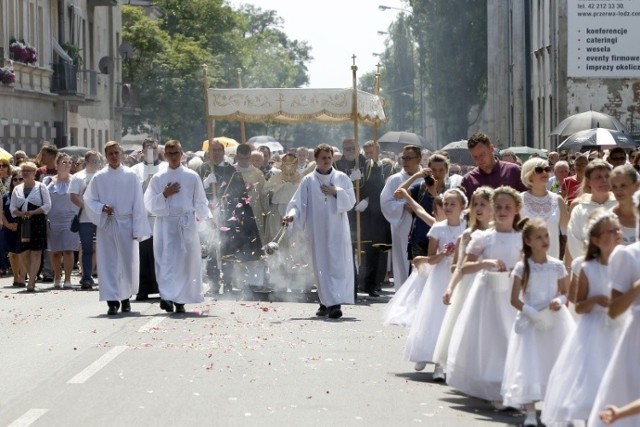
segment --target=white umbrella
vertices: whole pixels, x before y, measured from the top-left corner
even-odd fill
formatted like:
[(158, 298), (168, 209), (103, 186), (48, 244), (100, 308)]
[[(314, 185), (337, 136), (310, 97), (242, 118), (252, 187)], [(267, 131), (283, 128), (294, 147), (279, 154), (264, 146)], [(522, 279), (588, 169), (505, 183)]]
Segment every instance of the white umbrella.
[(560, 150), (564, 149), (572, 151), (579, 151), (588, 148), (609, 148), (619, 146), (629, 150), (636, 148), (638, 146), (633, 139), (621, 132), (613, 130), (600, 128), (595, 128), (574, 133), (562, 142), (556, 149)]

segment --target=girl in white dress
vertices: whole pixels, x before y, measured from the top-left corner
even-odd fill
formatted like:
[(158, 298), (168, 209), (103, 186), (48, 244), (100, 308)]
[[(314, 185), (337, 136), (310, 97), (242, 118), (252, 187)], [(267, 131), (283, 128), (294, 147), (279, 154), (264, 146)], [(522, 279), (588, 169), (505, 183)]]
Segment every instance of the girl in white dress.
[(474, 235), (468, 245), (466, 258), (462, 268), (463, 275), (477, 273), (452, 334), (447, 363), (447, 382), (453, 387), (466, 394), (493, 402), (496, 407), (501, 408), (502, 398), (500, 393), (507, 350), (509, 333), (515, 318), (516, 310), (511, 306), (509, 298), (511, 286), (509, 273), (519, 259), (522, 246), (522, 238), (516, 227), (522, 202), (521, 195), (511, 187), (503, 186), (493, 191), (492, 204), (494, 215), (494, 228)]
[(468, 227), (456, 242), (457, 250), (452, 262), (456, 266), (446, 291), (443, 296), (443, 303), (448, 306), (440, 331), (434, 352), (434, 362), (446, 368), (449, 346), (453, 329), (469, 293), (475, 274), (462, 275), (462, 267), (467, 247), (473, 234), (488, 229), (493, 216), (491, 205), (492, 188), (484, 186), (475, 190), (471, 198), (469, 212)]
[[(608, 274), (612, 288), (609, 309), (609, 316), (615, 319), (630, 308), (629, 318), (625, 323), (620, 339), (617, 344), (607, 368), (604, 373), (588, 423), (590, 427), (603, 425), (598, 416), (600, 411), (605, 409), (605, 405), (621, 406), (640, 397), (640, 369), (637, 369), (638, 353), (640, 345), (640, 289), (640, 241), (636, 240), (632, 245), (616, 247), (610, 257), (609, 262)], [(618, 427), (636, 426), (639, 424), (637, 418), (627, 418), (616, 423)], [(640, 192), (636, 192), (633, 200), (638, 214), (640, 214)]]
[(511, 331), (502, 387), (503, 405), (511, 407), (518, 407), (522, 405), (526, 407), (527, 416), (524, 422), (525, 426), (538, 426), (535, 402), (544, 399), (549, 374), (554, 365), (563, 343), (573, 330), (574, 322), (566, 306), (569, 283), (567, 272), (562, 261), (547, 255), (550, 244), (549, 232), (546, 224), (543, 220), (526, 218), (521, 221), (523, 245), (523, 259), (517, 263), (513, 271), (513, 283), (511, 295), (511, 303), (519, 312)]
[[(428, 277), (434, 266), (418, 260), (418, 264), (413, 264), (411, 272), (409, 276), (396, 292), (392, 298), (387, 304), (383, 313), (382, 319), (384, 326), (395, 325), (406, 327), (410, 327), (413, 321), (415, 313)], [(442, 205), (442, 197), (436, 196), (433, 201), (434, 217), (436, 221), (441, 221), (445, 220), (444, 209)], [(417, 205), (421, 208), (416, 210), (416, 214), (421, 214), (424, 210), (421, 206)], [(408, 198), (411, 199), (405, 189)]]
[(609, 257), (615, 247), (622, 242), (621, 228), (616, 216), (611, 213), (596, 210), (597, 214), (588, 224), (588, 233), (589, 242), (579, 275), (575, 311), (580, 315), (575, 331), (565, 343), (550, 375), (541, 418), (546, 426), (565, 426), (580, 421), (585, 422), (589, 416), (603, 373), (607, 366), (622, 329), (622, 322), (610, 320), (607, 312), (610, 291), (607, 267)]
[(634, 192), (639, 189), (638, 174), (634, 168), (630, 165), (626, 164), (613, 169), (610, 176), (611, 190), (617, 200), (617, 205), (613, 207), (612, 211), (617, 215), (622, 227), (623, 237), (623, 244), (628, 245), (636, 241), (636, 223), (635, 210), (632, 199)]
[[(408, 336), (405, 348), (405, 359), (415, 363), (415, 370), (420, 371), (424, 369), (427, 363), (433, 361), (433, 354), (447, 306), (442, 304), (441, 297), (445, 291), (451, 277), (452, 258), (456, 250), (455, 243), (466, 227), (466, 222), (461, 219), (462, 210), (467, 207), (467, 198), (460, 189), (449, 189), (443, 194), (444, 210), (446, 220), (434, 223), (428, 233), (429, 240), (428, 255), (424, 257), (416, 257), (413, 262), (417, 266), (425, 262), (434, 266), (426, 281)], [(443, 368), (437, 363), (434, 370), (434, 379), (444, 380)]]

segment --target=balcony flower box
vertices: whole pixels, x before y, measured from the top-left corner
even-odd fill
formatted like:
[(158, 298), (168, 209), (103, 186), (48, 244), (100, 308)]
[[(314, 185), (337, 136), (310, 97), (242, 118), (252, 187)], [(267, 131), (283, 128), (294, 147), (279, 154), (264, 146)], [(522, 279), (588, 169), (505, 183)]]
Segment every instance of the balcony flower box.
[(7, 86), (11, 86), (15, 83), (16, 77), (15, 72), (13, 68), (6, 66), (8, 67), (0, 67), (0, 83)]
[(21, 62), (27, 64), (35, 64), (37, 61), (37, 53), (35, 49), (27, 43), (23, 41), (18, 41), (12, 38), (9, 49), (10, 53), (10, 58), (15, 61)]

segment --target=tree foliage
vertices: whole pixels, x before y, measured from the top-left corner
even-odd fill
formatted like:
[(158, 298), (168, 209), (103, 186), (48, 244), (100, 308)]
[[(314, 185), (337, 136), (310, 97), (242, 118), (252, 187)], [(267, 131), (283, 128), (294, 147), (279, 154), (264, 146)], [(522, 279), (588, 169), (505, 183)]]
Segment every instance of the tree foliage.
[[(176, 138), (181, 140), (186, 149), (197, 149), (206, 134), (204, 113), (205, 112), (201, 64), (208, 64), (209, 87), (238, 87), (237, 69), (241, 69), (243, 87), (297, 87), (307, 84), (309, 80), (306, 64), (311, 60), (311, 49), (305, 41), (290, 40), (282, 30), (282, 21), (275, 11), (246, 6), (239, 10), (233, 10), (221, 0), (159, 0), (155, 3), (160, 7), (163, 15), (160, 20), (151, 20), (135, 7), (123, 6), (123, 39), (134, 47), (134, 57), (126, 60), (123, 69), (124, 81), (139, 88), (140, 115), (126, 115), (124, 119), (125, 127), (133, 131), (150, 127), (159, 127), (163, 139)], [(240, 139), (239, 123), (218, 122), (216, 128), (217, 133)], [(269, 124), (247, 124), (247, 135), (257, 134), (274, 126)]]
[(419, 61), (424, 73), (423, 79), (427, 86), (426, 95), (432, 117), (436, 118), (439, 144), (444, 144), (467, 136), (467, 128), (477, 117), (469, 117), (473, 108), (481, 109), (486, 100), (487, 80), (487, 9), (486, 2), (471, 0), (408, 0), (414, 11), (412, 25), (419, 44)]

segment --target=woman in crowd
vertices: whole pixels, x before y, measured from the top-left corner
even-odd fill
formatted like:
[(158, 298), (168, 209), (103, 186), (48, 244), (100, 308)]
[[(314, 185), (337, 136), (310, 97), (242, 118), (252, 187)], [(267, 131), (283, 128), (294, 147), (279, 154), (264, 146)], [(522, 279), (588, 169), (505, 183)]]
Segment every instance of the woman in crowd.
[(529, 190), (522, 193), (523, 205), (521, 212), (521, 217), (538, 218), (544, 220), (548, 227), (550, 242), (548, 253), (551, 257), (560, 258), (560, 229), (566, 229), (569, 219), (569, 214), (562, 197), (550, 191), (546, 188), (552, 170), (547, 161), (541, 158), (532, 158), (523, 163), (521, 174), (521, 180)]
[(51, 255), (51, 262), (54, 274), (54, 288), (61, 289), (61, 260), (64, 267), (64, 287), (71, 288), (71, 276), (73, 268), (73, 251), (78, 250), (80, 245), (78, 233), (74, 233), (70, 229), (72, 220), (79, 210), (72, 202), (70, 196), (69, 187), (71, 179), (71, 159), (66, 153), (59, 153), (56, 160), (57, 175), (53, 176), (47, 186), (51, 199), (51, 209), (48, 215), (50, 227), (48, 245)]
[(29, 161), (21, 164), (23, 183), (16, 185), (11, 196), (10, 211), (12, 216), (19, 219), (18, 231), (20, 236), (19, 248), (23, 263), (29, 275), (29, 280), (27, 287), (27, 292), (35, 292), (35, 283), (41, 260), (42, 252), (46, 247), (47, 231), (46, 215), (51, 208), (51, 201), (49, 193), (45, 185), (35, 180), (35, 175), (37, 167), (34, 163)]
[(636, 241), (636, 220), (632, 198), (635, 191), (639, 188), (638, 175), (635, 170), (631, 165), (623, 165), (615, 167), (611, 174), (610, 180), (611, 186), (611, 190), (615, 197), (617, 203), (612, 210), (619, 220), (622, 228), (623, 240), (622, 244), (627, 245)]
[(583, 255), (584, 249), (585, 235), (584, 228), (591, 212), (600, 207), (610, 211), (617, 203), (615, 197), (610, 193), (611, 185), (609, 180), (611, 171), (611, 166), (602, 160), (596, 159), (589, 163), (584, 171), (583, 188), (588, 186), (591, 190), (591, 194), (584, 194), (576, 200), (576, 204), (571, 212), (567, 232), (568, 237), (567, 244), (568, 254), (565, 254), (565, 265), (570, 265), (571, 260), (579, 256)]
[[(10, 197), (11, 174), (12, 169), (9, 159), (0, 159), (0, 197), (3, 197), (8, 194)], [(8, 272), (7, 256), (8, 250), (4, 244), (4, 242), (0, 239), (0, 275), (6, 275)]]
[(19, 246), (18, 223), (11, 213), (10, 209), (11, 195), (16, 185), (20, 184), (23, 180), (20, 168), (14, 168), (11, 174), (11, 182), (8, 193), (2, 196), (3, 209), (2, 210), (2, 242), (3, 248), (9, 253), (9, 260), (13, 276), (13, 286), (20, 287), (25, 286), (26, 272), (19, 253)]
[(567, 204), (570, 205), (573, 200), (580, 195), (580, 189), (585, 173), (585, 169), (589, 161), (586, 155), (578, 154), (575, 159), (572, 165), (575, 167), (575, 174), (565, 179), (563, 183), (561, 183), (561, 194), (564, 198)]

